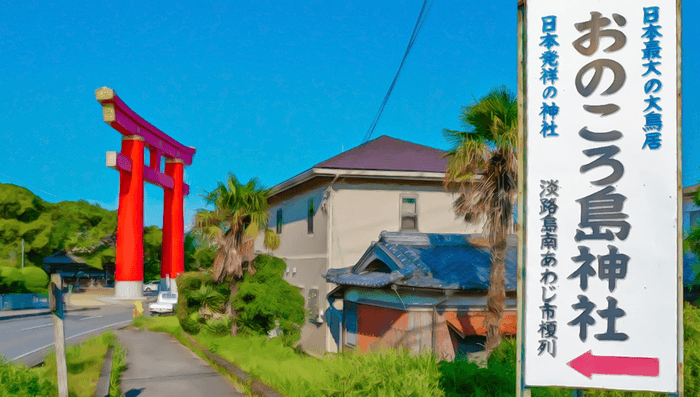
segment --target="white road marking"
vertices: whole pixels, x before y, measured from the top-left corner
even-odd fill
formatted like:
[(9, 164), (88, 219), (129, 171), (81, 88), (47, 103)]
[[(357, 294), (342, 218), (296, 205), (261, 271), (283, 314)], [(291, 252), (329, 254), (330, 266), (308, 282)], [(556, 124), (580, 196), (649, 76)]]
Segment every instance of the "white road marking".
[[(124, 323), (129, 323), (133, 320), (129, 320), (111, 324), (101, 327), (84, 332), (65, 338), (67, 340), (80, 336), (96, 331), (102, 329), (117, 325), (126, 324)], [(43, 349), (50, 347), (54, 345), (54, 343), (49, 344), (31, 351), (14, 358), (13, 361), (15, 361), (33, 353), (37, 352)]]
[(97, 316), (95, 316), (87, 317), (80, 319), (81, 321), (89, 319), (98, 318), (104, 317), (101, 315)]
[(40, 328), (51, 326), (54, 324), (50, 323), (48, 324), (46, 324), (32, 327), (26, 328), (21, 329), (20, 331), (24, 331), (29, 330)]

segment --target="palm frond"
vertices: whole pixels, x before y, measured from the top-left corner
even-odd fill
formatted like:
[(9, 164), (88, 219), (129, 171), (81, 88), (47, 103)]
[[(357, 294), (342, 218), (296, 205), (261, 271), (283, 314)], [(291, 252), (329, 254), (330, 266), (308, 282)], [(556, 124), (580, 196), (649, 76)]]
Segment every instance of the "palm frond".
[[(518, 111), (516, 97), (505, 87), (497, 87), (484, 97), (463, 108), (460, 117), (467, 131), (443, 130), (443, 135), (451, 146), (447, 154), (448, 164), (443, 183), (446, 189), (456, 189), (458, 194), (453, 206), (456, 215), (463, 217), (466, 222), (484, 222), (484, 234), (488, 237), (491, 248), (491, 270), (487, 300), (487, 314), (485, 322), (487, 329), (486, 351), (490, 352), (500, 341), (499, 326), (504, 309), (505, 291), (505, 264), (506, 238), (512, 222), (513, 208), (517, 192), (517, 159), (515, 153), (517, 138)], [(474, 178), (478, 172), (481, 178)]]
[(280, 247), (281, 241), (279, 235), (272, 229), (266, 227), (264, 238), (264, 247), (271, 250), (275, 250)]
[[(196, 229), (211, 240), (217, 241), (218, 249), (213, 265), (213, 275), (218, 282), (230, 277), (239, 278), (243, 276), (244, 271), (251, 273), (255, 271), (250, 264), (254, 256), (254, 240), (269, 225), (269, 212), (268, 198), (272, 190), (262, 186), (257, 178), (251, 179), (243, 185), (232, 173), (228, 173), (226, 181), (218, 183), (216, 188), (206, 195), (205, 202), (215, 207), (214, 211), (200, 210), (196, 216)], [(268, 233), (264, 232), (266, 247), (269, 239)], [(278, 244), (271, 244), (276, 248), (279, 244), (279, 237), (275, 235)], [(248, 267), (244, 270), (243, 263), (249, 263)], [(214, 228), (218, 234), (214, 236)]]

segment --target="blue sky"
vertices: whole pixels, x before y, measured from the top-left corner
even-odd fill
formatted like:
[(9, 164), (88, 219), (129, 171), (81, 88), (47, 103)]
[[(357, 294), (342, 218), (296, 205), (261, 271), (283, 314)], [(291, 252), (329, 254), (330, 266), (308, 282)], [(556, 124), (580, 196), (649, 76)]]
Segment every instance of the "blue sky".
[[(245, 181), (255, 176), (271, 187), (330, 157), (361, 143), (405, 51), (423, 1), (299, 1), (211, 2), (160, 2), (142, 6), (139, 2), (53, 2), (21, 2), (0, 4), (0, 119), (3, 129), (0, 150), (0, 182), (23, 185), (49, 201), (85, 199), (116, 210), (119, 174), (105, 166), (105, 152), (120, 150), (120, 134), (104, 123), (93, 90), (103, 86), (112, 87), (130, 107), (154, 125), (183, 144), (198, 148), (193, 164), (185, 170), (192, 192), (186, 201), (186, 225), (203, 202), (197, 193), (213, 189), (229, 170)], [(447, 150), (441, 128), (459, 128), (459, 109), (501, 83), (516, 89), (516, 0), (473, 2), (436, 0), (432, 8), (373, 136), (387, 135)], [(700, 181), (699, 131), (700, 71), (700, 24), (684, 22), (683, 31), (683, 80), (684, 186)], [(145, 224), (162, 224), (163, 190), (146, 184)], [(700, 16), (700, 1), (683, 1), (683, 16)]]

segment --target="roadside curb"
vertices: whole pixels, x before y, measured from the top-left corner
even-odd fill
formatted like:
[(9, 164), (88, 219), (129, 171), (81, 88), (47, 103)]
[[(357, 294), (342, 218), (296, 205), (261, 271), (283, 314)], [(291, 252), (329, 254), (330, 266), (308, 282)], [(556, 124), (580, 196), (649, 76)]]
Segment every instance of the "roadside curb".
[(112, 363), (112, 358), (113, 346), (110, 346), (107, 351), (103, 363), (100, 376), (95, 390), (95, 397), (109, 397), (109, 392), (111, 375)]
[(231, 363), (225, 359), (210, 351), (194, 338), (186, 333), (182, 332), (185, 338), (204, 354), (206, 357), (220, 367), (227, 371), (243, 384), (249, 384), (253, 395), (267, 397), (284, 397), (283, 395), (256, 379), (246, 372)]
[[(0, 316), (0, 321), (19, 318), (35, 316), (50, 314), (52, 314), (52, 311), (48, 309), (40, 312), (30, 313), (6, 316)], [(77, 308), (67, 309), (63, 311), (67, 313), (82, 311), (97, 310), (101, 309), (99, 307), (83, 307)]]

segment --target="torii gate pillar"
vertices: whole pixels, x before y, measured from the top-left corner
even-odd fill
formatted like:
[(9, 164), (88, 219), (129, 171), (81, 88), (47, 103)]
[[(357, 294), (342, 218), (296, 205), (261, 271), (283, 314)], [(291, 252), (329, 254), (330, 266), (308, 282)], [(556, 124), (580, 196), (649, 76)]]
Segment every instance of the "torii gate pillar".
[(144, 138), (134, 135), (122, 137), (122, 155), (126, 156), (131, 162), (131, 172), (120, 172), (119, 204), (115, 277), (115, 296), (122, 297), (137, 297), (142, 296), (143, 275), (143, 217), (144, 195), (143, 175), (144, 159)]
[(184, 165), (182, 161), (178, 160), (167, 160), (165, 166), (165, 174), (173, 178), (174, 185), (172, 190), (165, 190), (164, 195), (163, 232), (163, 245), (161, 273), (161, 279), (166, 279), (167, 275), (171, 280), (184, 272), (184, 238), (183, 197), (183, 177)]
[[(122, 153), (107, 152), (107, 166), (120, 171), (120, 183), (116, 254), (115, 297), (126, 299), (138, 299), (143, 297), (142, 289), (144, 272), (143, 263), (143, 227), (144, 181), (160, 186), (164, 189), (163, 242), (161, 269), (161, 277), (175, 280), (179, 274), (184, 273), (184, 196), (189, 193), (189, 186), (184, 183), (184, 166), (191, 164), (196, 149), (182, 145), (149, 123), (129, 108), (111, 88), (103, 87), (95, 91), (97, 101), (102, 104), (104, 121), (122, 134)], [(146, 166), (144, 159), (145, 149), (149, 149), (150, 161)], [(165, 173), (161, 172), (161, 157), (165, 157)]]

